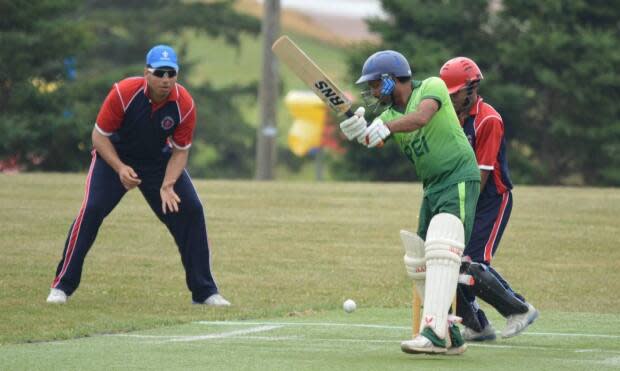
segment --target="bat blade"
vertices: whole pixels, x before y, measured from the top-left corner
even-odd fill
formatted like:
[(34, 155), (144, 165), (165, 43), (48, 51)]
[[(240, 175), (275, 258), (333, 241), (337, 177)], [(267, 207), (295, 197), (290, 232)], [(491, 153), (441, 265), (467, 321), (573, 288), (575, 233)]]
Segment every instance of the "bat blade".
[(294, 73), (298, 77), (323, 101), (333, 110), (349, 117), (353, 115), (351, 108), (352, 103), (343, 92), (321, 69), (314, 61), (287, 36), (282, 36), (271, 45), (273, 51), (283, 63), (287, 65)]

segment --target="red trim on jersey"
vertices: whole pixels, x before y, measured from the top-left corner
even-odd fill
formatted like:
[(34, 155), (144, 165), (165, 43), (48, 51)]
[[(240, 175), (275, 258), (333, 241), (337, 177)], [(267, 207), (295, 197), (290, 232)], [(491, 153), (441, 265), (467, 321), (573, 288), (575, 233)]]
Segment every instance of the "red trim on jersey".
[(172, 142), (177, 148), (186, 149), (191, 146), (193, 134), (196, 122), (196, 110), (192, 97), (182, 85), (176, 84), (176, 94), (178, 98), (176, 101), (178, 111), (179, 111), (180, 122), (177, 126), (172, 136)]
[(494, 244), (497, 237), (498, 232), (502, 222), (506, 208), (509, 198), (509, 192), (502, 193), (502, 200), (499, 212), (494, 224), (492, 231), (485, 245), (484, 252), (484, 258), (485, 262), (491, 262)]
[(107, 134), (111, 134), (115, 132), (119, 129), (124, 117), (125, 112), (133, 100), (142, 89), (146, 87), (146, 80), (142, 77), (128, 78), (114, 84), (103, 103), (97, 116), (96, 123), (101, 130)]
[(83, 218), (89, 195), (92, 175), (97, 157), (97, 153), (94, 149), (92, 152), (92, 159), (86, 181), (85, 190), (85, 195), (78, 215), (75, 221), (69, 237), (68, 244), (66, 249), (62, 268), (59, 274), (55, 278), (51, 287), (55, 289), (64, 275), (71, 260), (79, 234)]
[(484, 103), (482, 98), (478, 96), (478, 99), (470, 111), (470, 115), (475, 115), (474, 123), (475, 139), (475, 152), (479, 168), (483, 170), (487, 170), (492, 171), (492, 176), (497, 188), (498, 193), (502, 194), (508, 190), (501, 178), (501, 167), (499, 161), (499, 153), (504, 134), (504, 125), (501, 117), (493, 107), (488, 104)]
[(474, 128), (476, 136), (476, 146), (475, 151), (477, 160), (480, 167), (485, 166), (491, 170), (498, 166), (498, 156), (504, 131), (500, 116), (490, 115), (485, 117), (478, 123), (474, 122)]
[[(113, 85), (102, 105), (96, 120), (97, 127), (106, 135), (116, 132), (120, 127), (124, 118), (125, 113), (137, 95), (142, 91), (148, 98), (148, 91), (147, 82), (144, 77), (131, 77), (123, 80)], [(189, 93), (182, 85), (175, 83), (174, 87), (165, 101), (158, 104), (152, 104), (152, 110), (154, 111), (169, 102), (175, 102), (179, 113), (180, 121), (172, 136), (172, 142), (176, 147), (186, 149), (191, 145), (196, 118), (196, 111), (193, 99)]]

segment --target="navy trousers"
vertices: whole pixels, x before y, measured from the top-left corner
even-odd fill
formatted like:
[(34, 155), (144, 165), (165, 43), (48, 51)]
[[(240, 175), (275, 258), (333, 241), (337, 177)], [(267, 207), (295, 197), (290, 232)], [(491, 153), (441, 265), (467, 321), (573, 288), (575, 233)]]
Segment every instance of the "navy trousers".
[[(194, 301), (202, 301), (219, 291), (211, 273), (210, 255), (204, 211), (195, 189), (188, 174), (185, 170), (175, 184), (174, 189), (180, 198), (179, 213), (168, 212), (164, 216), (161, 206), (160, 188), (165, 174), (166, 162), (154, 165), (134, 168), (142, 182), (139, 186), (140, 191), (161, 222), (165, 224), (176, 242), (186, 274), (186, 282)], [(126, 192), (116, 172), (93, 150), (93, 157), (87, 177), (83, 202), (78, 215), (71, 225), (64, 248), (62, 258), (58, 265), (55, 278), (51, 287), (64, 291), (67, 295), (71, 295), (79, 286), (85, 257), (94, 242), (100, 226), (105, 218), (120, 201)]]
[(509, 191), (503, 194), (491, 197), (481, 195), (477, 204), (474, 224), (470, 240), (465, 249), (463, 255), (469, 256), (473, 262), (476, 262), (489, 264), (499, 245), (502, 236), (511, 214), (512, 206), (512, 193)]
[[(492, 258), (496, 252), (502, 236), (511, 214), (513, 200), (512, 193), (509, 191), (503, 194), (492, 197), (485, 197), (481, 195), (478, 201), (472, 234), (469, 242), (464, 251), (463, 255), (471, 258), (473, 262), (481, 263), (487, 265), (490, 271), (499, 281), (509, 295), (512, 295), (524, 302), (526, 301), (521, 295), (515, 292), (501, 275), (490, 266)], [(480, 328), (484, 328), (489, 323), (484, 312), (475, 301), (475, 297), (467, 287), (463, 285), (459, 285), (468, 301), (480, 324)], [(474, 328), (478, 327), (464, 322), (465, 326)], [(495, 303), (488, 303), (493, 306)]]

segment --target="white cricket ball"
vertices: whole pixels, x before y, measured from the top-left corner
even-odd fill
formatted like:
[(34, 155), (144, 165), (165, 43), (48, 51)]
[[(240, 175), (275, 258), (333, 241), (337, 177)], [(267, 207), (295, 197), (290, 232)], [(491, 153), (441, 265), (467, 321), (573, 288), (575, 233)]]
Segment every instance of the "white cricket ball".
[(350, 313), (356, 310), (356, 302), (351, 299), (347, 299), (343, 304), (343, 308), (345, 312)]

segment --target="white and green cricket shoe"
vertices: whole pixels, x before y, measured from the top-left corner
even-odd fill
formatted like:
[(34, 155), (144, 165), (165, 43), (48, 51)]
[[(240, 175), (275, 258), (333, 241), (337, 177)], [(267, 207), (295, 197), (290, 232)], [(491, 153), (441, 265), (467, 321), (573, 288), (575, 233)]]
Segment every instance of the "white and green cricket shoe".
[(439, 338), (430, 328), (426, 327), (422, 331), (418, 336), (411, 340), (401, 341), (401, 350), (406, 353), (415, 354), (443, 354), (447, 352), (446, 340)]

